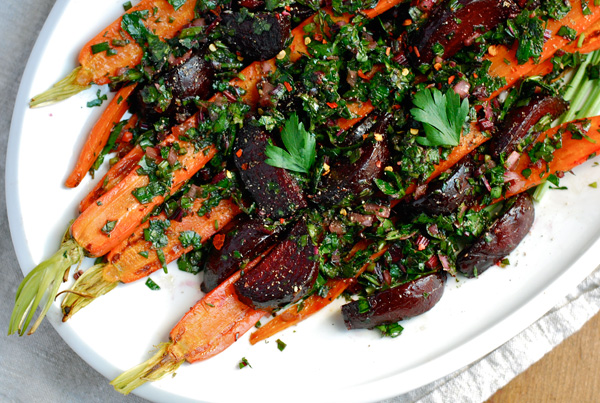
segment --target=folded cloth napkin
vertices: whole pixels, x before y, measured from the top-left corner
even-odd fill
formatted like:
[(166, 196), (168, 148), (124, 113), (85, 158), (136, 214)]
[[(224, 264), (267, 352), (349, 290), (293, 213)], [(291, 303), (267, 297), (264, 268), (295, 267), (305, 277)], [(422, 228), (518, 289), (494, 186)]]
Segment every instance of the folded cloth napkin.
[[(542, 318), (507, 343), (480, 360), (444, 378), (406, 394), (385, 402), (443, 402), (447, 401), (482, 402), (578, 329), (600, 309), (600, 270), (597, 270)], [(34, 337), (3, 337), (0, 348), (0, 402), (142, 402), (146, 400), (133, 396), (124, 397), (115, 392), (105, 379), (82, 360), (66, 345), (50, 325), (45, 320)], [(22, 72), (37, 36), (55, 0), (3, 0), (0, 15), (0, 88), (0, 155), (5, 156), (12, 111)], [(17, 287), (22, 277), (9, 235), (5, 197), (0, 197), (0, 231), (5, 235), (0, 238), (2, 280), (0, 288), (0, 331), (6, 331)], [(4, 189), (4, 161), (0, 167), (0, 187)]]

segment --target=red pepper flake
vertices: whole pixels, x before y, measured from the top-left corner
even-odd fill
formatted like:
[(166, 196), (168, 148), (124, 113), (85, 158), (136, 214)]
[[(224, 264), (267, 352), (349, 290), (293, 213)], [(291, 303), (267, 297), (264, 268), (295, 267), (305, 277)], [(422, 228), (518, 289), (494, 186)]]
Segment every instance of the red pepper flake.
[(396, 110), (401, 109), (401, 105), (394, 105), (393, 104), (392, 109)]
[(291, 11), (291, 7), (288, 5), (289, 6), (285, 6), (285, 8), (289, 13)]
[(244, 171), (248, 169), (248, 165), (247, 163), (243, 163), (241, 167)]
[(406, 19), (405, 21), (404, 19), (403, 26), (410, 26), (412, 24), (412, 20), (410, 19)]
[(326, 103), (330, 108), (334, 109), (338, 107), (338, 104), (334, 102), (328, 102)]
[(390, 55), (391, 49), (392, 48), (388, 47), (386, 49), (386, 56), (389, 56)]
[(324, 37), (320, 34), (315, 34), (314, 36), (314, 40), (319, 41), (321, 41), (323, 38)]
[(420, 57), (420, 53), (417, 47), (415, 46), (413, 49), (416, 56), (419, 57)]
[(448, 84), (450, 84), (454, 81), (455, 77), (454, 75), (453, 75), (449, 77), (448, 80)]
[(126, 131), (123, 135), (121, 139), (122, 142), (129, 142), (131, 141), (133, 136), (132, 132), (128, 131)]
[(473, 76), (476, 80), (478, 78), (478, 74), (477, 73), (473, 73)]
[(365, 80), (370, 80), (370, 78), (361, 70), (363, 69), (359, 69), (357, 75), (358, 73), (358, 76)]
[(279, 220), (281, 224), (284, 224), (285, 223), (285, 219), (284, 218), (280, 218), (280, 220)]
[(284, 81), (284, 85), (289, 93), (290, 92), (292, 91), (292, 87), (290, 83), (286, 81), (285, 83)]
[(213, 244), (216, 249), (219, 250), (223, 247), (225, 239), (225, 235), (223, 234), (216, 234), (213, 239)]
[(244, 150), (240, 149), (236, 152), (236, 155), (239, 159), (242, 156), (243, 152), (243, 151)]

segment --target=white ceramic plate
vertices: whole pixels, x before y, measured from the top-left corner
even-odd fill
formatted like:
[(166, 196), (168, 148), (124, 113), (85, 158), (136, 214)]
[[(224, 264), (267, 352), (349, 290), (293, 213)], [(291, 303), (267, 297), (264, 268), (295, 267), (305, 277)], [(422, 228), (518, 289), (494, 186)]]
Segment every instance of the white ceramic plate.
[[(295, 327), (277, 335), (288, 347), (280, 353), (274, 340), (250, 346), (247, 334), (225, 352), (205, 362), (182, 366), (175, 377), (141, 387), (135, 393), (155, 401), (239, 401), (243, 400), (278, 401), (373, 401), (400, 394), (430, 382), (470, 363), (494, 349), (536, 320), (594, 269), (599, 260), (600, 208), (600, 191), (587, 186), (600, 178), (600, 170), (589, 162), (564, 180), (570, 191), (551, 191), (536, 208), (537, 217), (529, 236), (510, 257), (511, 265), (504, 269), (493, 268), (476, 280), (450, 280), (443, 299), (433, 310), (419, 317), (403, 322), (404, 334), (397, 339), (381, 338), (377, 332), (345, 330), (337, 303)], [(63, 183), (89, 130), (101, 112), (101, 108), (86, 108), (86, 101), (96, 98), (96, 87), (55, 106), (33, 110), (27, 108), (28, 98), (46, 89), (74, 68), (78, 51), (84, 43), (121, 14), (123, 0), (58, 0), (47, 21), (28, 62), (16, 103), (9, 142), (6, 175), (7, 200), (12, 236), (20, 265), (25, 274), (54, 252), (69, 221), (76, 216), (77, 204), (94, 185), (88, 177), (77, 189), (65, 189)], [(172, 265), (167, 275), (159, 271), (150, 277), (163, 288), (152, 292), (141, 282), (121, 286), (92, 304), (65, 324), (61, 323), (59, 304), (54, 304), (47, 317), (65, 340), (84, 360), (109, 379), (150, 357), (154, 345), (167, 340), (169, 330), (200, 297), (200, 277), (177, 271)], [(237, 365), (243, 356), (253, 367), (240, 370)]]

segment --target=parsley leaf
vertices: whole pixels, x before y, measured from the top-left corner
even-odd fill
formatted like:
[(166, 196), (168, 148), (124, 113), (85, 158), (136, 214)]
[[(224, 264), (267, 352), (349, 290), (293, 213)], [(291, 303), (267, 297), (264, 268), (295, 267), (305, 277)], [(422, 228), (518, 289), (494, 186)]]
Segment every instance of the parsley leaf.
[(186, 0), (168, 0), (168, 3), (173, 6), (174, 10), (176, 11), (182, 6), (185, 4)]
[(287, 151), (279, 147), (270, 144), (265, 148), (265, 153), (268, 158), (265, 162), (272, 166), (302, 173), (308, 173), (316, 158), (316, 141), (314, 135), (305, 130), (303, 123), (300, 123), (297, 116), (294, 112), (286, 122), (281, 133), (281, 137)]
[(469, 103), (467, 97), (460, 103), (460, 96), (450, 89), (445, 94), (434, 88), (417, 92), (413, 98), (413, 102), (416, 107), (410, 110), (414, 119), (423, 123), (426, 136), (415, 138), (418, 143), (425, 146), (455, 146), (459, 144), (463, 124), (469, 112)]

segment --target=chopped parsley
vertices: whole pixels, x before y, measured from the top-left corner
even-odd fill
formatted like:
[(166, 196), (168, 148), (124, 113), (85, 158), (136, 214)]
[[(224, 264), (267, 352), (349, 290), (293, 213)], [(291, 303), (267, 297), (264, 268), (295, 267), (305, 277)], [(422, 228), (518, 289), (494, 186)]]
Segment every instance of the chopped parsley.
[(159, 285), (154, 282), (151, 278), (147, 278), (145, 285), (149, 288), (154, 291), (159, 290), (161, 289)]
[(244, 358), (243, 356), (238, 365), (240, 369), (242, 369), (246, 367), (248, 367), (252, 368), (252, 367), (248, 361), (245, 357)]
[(90, 101), (86, 104), (88, 108), (100, 106), (102, 105), (103, 101), (107, 100), (107, 95), (105, 94), (101, 94), (101, 90), (99, 88), (96, 93), (96, 99)]
[(278, 339), (276, 340), (277, 346), (277, 348), (281, 351), (282, 351), (286, 348), (287, 344), (282, 341), (283, 340)]

